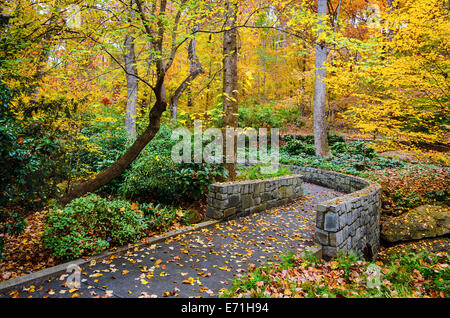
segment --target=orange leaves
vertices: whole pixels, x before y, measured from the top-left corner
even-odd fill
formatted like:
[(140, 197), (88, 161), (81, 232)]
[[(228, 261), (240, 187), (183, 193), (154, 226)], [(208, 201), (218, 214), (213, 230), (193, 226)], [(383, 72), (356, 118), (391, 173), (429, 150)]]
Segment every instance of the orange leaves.
[[(338, 298), (359, 297), (446, 297), (445, 291), (441, 290), (445, 279), (445, 270), (448, 266), (448, 254), (442, 253), (436, 253), (432, 256), (426, 254), (415, 258), (411, 256), (407, 259), (399, 257), (393, 258), (386, 262), (379, 261), (372, 263), (345, 257), (340, 257), (330, 261), (302, 259), (299, 254), (295, 255), (293, 264), (287, 268), (279, 263), (265, 267), (253, 268), (245, 278), (235, 282), (231, 291), (223, 291), (227, 297), (293, 297), (297, 298), (308, 297), (334, 297)], [(406, 279), (408, 283), (408, 289), (404, 288)], [(254, 281), (264, 276), (264, 280)], [(373, 271), (374, 266), (380, 271)], [(349, 270), (348, 276), (344, 273)], [(433, 272), (432, 276), (428, 275)]]
[(27, 225), (23, 233), (19, 236), (15, 237), (7, 235), (4, 257), (0, 264), (0, 281), (11, 279), (15, 277), (22, 276), (30, 272), (41, 270), (49, 266), (57, 265), (60, 261), (51, 256), (42, 246), (40, 241), (45, 221), (45, 217), (46, 211), (40, 211), (32, 214), (25, 219), (27, 221)]
[(112, 102), (106, 97), (104, 97), (101, 101), (105, 106), (108, 105), (112, 104)]
[(193, 285), (195, 280), (194, 279), (193, 277), (189, 277), (188, 279), (182, 281), (183, 284), (188, 284)]
[(223, 267), (217, 267), (221, 270), (226, 271), (231, 271), (231, 269), (226, 266), (221, 266)]
[(182, 248), (180, 249), (180, 253), (185, 254), (189, 254), (189, 253), (186, 249)]

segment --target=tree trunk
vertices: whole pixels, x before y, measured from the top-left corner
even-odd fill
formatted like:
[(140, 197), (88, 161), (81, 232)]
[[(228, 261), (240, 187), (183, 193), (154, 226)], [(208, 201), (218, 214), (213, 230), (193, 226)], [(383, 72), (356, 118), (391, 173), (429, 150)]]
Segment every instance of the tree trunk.
[[(329, 149), (327, 137), (326, 103), (326, 85), (324, 80), (326, 77), (326, 72), (325, 65), (327, 58), (327, 46), (325, 42), (316, 42), (315, 72), (314, 105), (314, 131), (315, 151), (317, 157), (325, 157), (331, 154)], [(319, 28), (325, 22), (327, 11), (327, 0), (318, 0), (318, 6)], [(319, 29), (319, 35), (324, 31)]]
[[(147, 85), (152, 88), (156, 100), (149, 114), (149, 123), (145, 131), (139, 136), (125, 153), (109, 167), (90, 179), (76, 186), (67, 194), (60, 199), (59, 203), (64, 205), (72, 200), (82, 196), (89, 192), (93, 192), (99, 189), (124, 172), (137, 157), (144, 148), (154, 137), (160, 128), (162, 114), (167, 108), (166, 90), (164, 82), (167, 71), (171, 66), (176, 53), (176, 31), (181, 11), (179, 10), (175, 24), (175, 26), (172, 30), (172, 46), (171, 57), (167, 63), (160, 57), (162, 54), (155, 58), (154, 63), (156, 71), (156, 76), (155, 85), (150, 85), (147, 81), (142, 81)], [(160, 54), (163, 50), (165, 25), (162, 18), (166, 10), (167, 0), (161, 0), (160, 5), (158, 22), (154, 33), (151, 28), (140, 0), (133, 0), (137, 5), (137, 11), (145, 28), (147, 35), (152, 38), (151, 43), (153, 48), (155, 48)], [(159, 36), (154, 36), (155, 33)]]
[[(171, 96), (169, 109), (170, 109), (172, 119), (176, 122), (177, 114), (177, 104), (180, 97), (186, 89), (188, 89), (191, 82), (200, 74), (204, 72), (200, 62), (196, 54), (196, 41), (194, 36), (189, 43), (188, 48), (188, 57), (190, 65), (189, 74), (179, 87), (175, 91)], [(196, 24), (193, 31), (197, 32), (199, 28), (199, 24)]]
[(127, 93), (127, 99), (126, 112), (125, 125), (128, 131), (130, 139), (136, 139), (136, 126), (137, 106), (138, 92), (137, 69), (135, 55), (134, 35), (133, 32), (129, 32), (126, 36), (124, 46), (125, 51), (124, 56), (124, 65), (126, 73)]
[[(76, 186), (58, 202), (64, 205), (75, 199), (84, 195), (89, 192), (93, 192), (105, 185), (123, 173), (128, 166), (132, 163), (143, 149), (153, 138), (160, 129), (160, 121), (162, 113), (166, 110), (166, 105), (165, 98), (157, 98), (157, 100), (150, 112), (149, 124), (146, 129), (135, 141), (123, 155), (109, 167), (94, 177)], [(160, 90), (161, 94), (165, 94), (163, 85)]]
[[(223, 110), (224, 114), (222, 123), (223, 127), (223, 132), (225, 133), (227, 127), (232, 128), (237, 128), (238, 124), (238, 119), (237, 114), (238, 110), (237, 71), (237, 29), (234, 28), (237, 17), (237, 5), (228, 0), (226, 2), (226, 14), (225, 31), (223, 35)], [(228, 172), (228, 177), (230, 180), (234, 180), (236, 176), (236, 151), (237, 147), (236, 138), (234, 135), (233, 149), (234, 157), (232, 162), (225, 161), (225, 167)], [(226, 142), (224, 142), (224, 155), (227, 153)], [(224, 135), (224, 141), (226, 140)]]

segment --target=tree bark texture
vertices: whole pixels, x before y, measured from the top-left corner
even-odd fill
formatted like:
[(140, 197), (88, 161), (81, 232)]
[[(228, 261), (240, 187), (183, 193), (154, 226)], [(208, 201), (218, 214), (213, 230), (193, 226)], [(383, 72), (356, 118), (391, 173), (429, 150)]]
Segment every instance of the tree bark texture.
[[(326, 101), (326, 84), (324, 80), (326, 77), (326, 73), (325, 64), (327, 60), (327, 46), (325, 42), (318, 42), (316, 44), (315, 71), (314, 102), (314, 133), (315, 151), (317, 157), (325, 157), (331, 154), (329, 149), (327, 137)], [(319, 28), (325, 22), (327, 11), (327, 0), (318, 0), (318, 6)], [(324, 31), (319, 29), (318, 36)]]
[[(223, 34), (223, 113), (224, 113), (222, 123), (224, 134), (227, 128), (237, 128), (238, 124), (238, 108), (237, 65), (237, 30), (235, 27), (237, 16), (237, 4), (232, 2), (231, 0), (227, 0), (226, 5), (225, 30)], [(234, 150), (233, 148), (234, 158), (233, 162), (229, 162), (225, 161), (225, 166), (228, 172), (228, 177), (230, 180), (234, 180), (236, 176), (236, 150), (237, 148), (236, 137), (234, 137)], [(226, 144), (224, 141), (224, 155), (226, 152)], [(224, 140), (226, 140), (224, 135)]]

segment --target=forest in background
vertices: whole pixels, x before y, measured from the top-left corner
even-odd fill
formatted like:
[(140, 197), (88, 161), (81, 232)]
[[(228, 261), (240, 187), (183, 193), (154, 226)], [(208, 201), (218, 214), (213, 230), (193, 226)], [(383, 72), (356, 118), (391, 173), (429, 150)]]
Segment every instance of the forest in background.
[[(281, 163), (309, 166), (352, 174), (376, 180), (383, 186), (383, 218), (402, 216), (412, 209), (425, 204), (448, 206), (449, 162), (449, 37), (450, 33), (449, 2), (442, 0), (395, 1), (335, 0), (331, 1), (197, 0), (61, 1), (3, 0), (0, 18), (0, 143), (0, 249), (11, 262), (3, 264), (4, 279), (68, 259), (90, 254), (203, 219), (208, 185), (215, 181), (234, 177), (235, 166), (202, 163), (176, 164), (170, 159), (171, 133), (175, 127), (193, 128), (194, 120), (202, 120), (204, 127), (281, 128)], [(105, 214), (117, 222), (102, 234), (85, 222), (96, 215), (101, 219)], [(80, 237), (65, 235), (73, 221), (86, 227)], [(28, 228), (27, 245), (21, 246), (21, 233)], [(74, 221), (72, 211), (82, 211), (87, 214)], [(253, 171), (246, 171), (244, 177), (262, 177)], [(125, 221), (113, 218), (124, 213), (130, 217)], [(33, 261), (25, 257), (28, 250), (34, 250)], [(54, 211), (65, 211), (64, 219)]]

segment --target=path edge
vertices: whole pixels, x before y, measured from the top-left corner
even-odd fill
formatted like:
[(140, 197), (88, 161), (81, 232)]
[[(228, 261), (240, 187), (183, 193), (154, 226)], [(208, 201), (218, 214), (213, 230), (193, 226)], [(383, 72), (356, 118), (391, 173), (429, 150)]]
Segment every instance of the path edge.
[(32, 273), (1, 282), (0, 283), (0, 294), (1, 294), (30, 285), (42, 282), (48, 279), (67, 273), (68, 266), (85, 266), (94, 260), (99, 261), (106, 259), (114, 255), (122, 255), (133, 248), (143, 248), (163, 241), (170, 238), (197, 230), (214, 226), (223, 220), (209, 220), (196, 224), (187, 226), (177, 230), (173, 230), (158, 236), (150, 238), (146, 242), (142, 242), (131, 244), (108, 250), (96, 255), (91, 256), (87, 258), (81, 258), (54, 266)]

